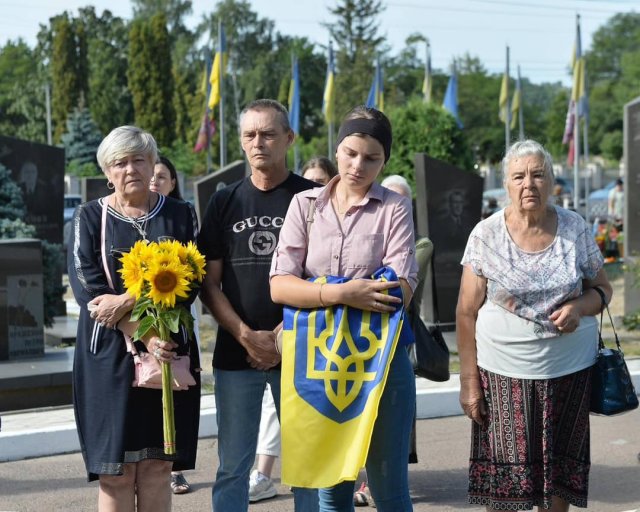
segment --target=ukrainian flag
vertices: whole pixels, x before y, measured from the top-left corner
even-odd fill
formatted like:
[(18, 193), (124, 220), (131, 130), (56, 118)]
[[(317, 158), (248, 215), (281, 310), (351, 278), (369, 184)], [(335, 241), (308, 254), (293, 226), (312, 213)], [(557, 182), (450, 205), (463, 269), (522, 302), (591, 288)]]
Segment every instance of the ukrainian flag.
[[(380, 400), (386, 381), (390, 362), (394, 354), (403, 325), (403, 306), (392, 313), (377, 313), (339, 305), (334, 307), (311, 309), (284, 308), (281, 408), (282, 448), (282, 482), (290, 486), (313, 488), (329, 487), (345, 480), (356, 480), (359, 471), (365, 464)], [(370, 277), (385, 281), (398, 281), (393, 269), (383, 267)], [(316, 283), (344, 283), (348, 278), (329, 276), (312, 279)], [(393, 295), (402, 297), (400, 286), (387, 291)], [(411, 335), (410, 330), (402, 335)]]
[(382, 71), (378, 57), (376, 61), (374, 76), (370, 90), (365, 105), (369, 108), (374, 108), (381, 111), (384, 111), (384, 88)]

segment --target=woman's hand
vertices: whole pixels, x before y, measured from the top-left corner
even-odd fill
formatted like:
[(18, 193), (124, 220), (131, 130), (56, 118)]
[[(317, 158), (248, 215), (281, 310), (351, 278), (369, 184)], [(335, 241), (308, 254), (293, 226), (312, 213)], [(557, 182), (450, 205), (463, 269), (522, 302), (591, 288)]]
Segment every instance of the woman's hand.
[(170, 362), (175, 356), (174, 350), (178, 345), (172, 341), (162, 340), (158, 335), (151, 335), (145, 343), (148, 352), (158, 359), (161, 362)]
[(90, 317), (100, 324), (110, 328), (114, 328), (126, 313), (132, 310), (136, 301), (126, 293), (120, 295), (108, 294), (100, 295), (89, 302), (87, 306), (90, 311)]
[(486, 405), (480, 383), (479, 377), (471, 378), (465, 378), (461, 376), (460, 383), (460, 396), (459, 400), (465, 415), (480, 425), (484, 425), (488, 418)]
[(397, 306), (402, 303), (402, 299), (389, 294), (383, 293), (386, 290), (400, 286), (400, 281), (385, 281), (365, 279), (354, 279), (346, 283), (331, 285), (325, 285), (325, 288), (337, 287), (335, 289), (339, 291), (339, 298), (331, 303), (339, 303), (363, 310), (379, 312), (386, 312), (390, 313), (396, 310)]
[(550, 315), (549, 318), (560, 332), (565, 333), (570, 333), (575, 331), (579, 325), (581, 316), (577, 305), (573, 301), (569, 301), (561, 306)]

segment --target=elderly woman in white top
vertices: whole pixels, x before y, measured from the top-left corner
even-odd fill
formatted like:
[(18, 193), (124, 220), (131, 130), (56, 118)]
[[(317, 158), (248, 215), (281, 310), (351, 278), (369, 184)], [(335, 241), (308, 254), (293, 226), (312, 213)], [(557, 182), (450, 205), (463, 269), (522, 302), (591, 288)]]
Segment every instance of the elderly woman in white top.
[(585, 222), (578, 214), (548, 203), (554, 181), (551, 158), (547, 151), (534, 140), (516, 142), (508, 151), (503, 161), (504, 184), (511, 202), (507, 207), (478, 224), (470, 235), (462, 262), (464, 267), (457, 310), (457, 337), (461, 366), (460, 402), (466, 415), (473, 420), (472, 442), (469, 479), (469, 502), (500, 510), (550, 509), (555, 512), (566, 511), (571, 504), (586, 508), (590, 462), (589, 445), (589, 410), (590, 372), (597, 355), (597, 323), (594, 317), (611, 297), (612, 290), (603, 267), (603, 260)]

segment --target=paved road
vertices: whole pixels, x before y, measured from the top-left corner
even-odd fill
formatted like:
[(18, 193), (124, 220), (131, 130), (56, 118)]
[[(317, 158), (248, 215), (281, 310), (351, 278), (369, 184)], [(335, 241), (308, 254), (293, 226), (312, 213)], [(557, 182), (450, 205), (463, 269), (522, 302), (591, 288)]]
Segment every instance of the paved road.
[[(469, 439), (469, 421), (462, 416), (446, 418), (423, 420), (418, 422), (419, 453), (420, 463), (410, 466), (410, 483), (415, 512), (482, 511), (465, 503), (466, 473)], [(79, 512), (95, 510), (97, 487), (95, 483), (87, 484), (81, 457), (78, 453), (20, 461), (0, 463), (0, 511), (32, 512), (56, 512), (60, 511)], [(590, 504), (586, 510), (596, 512), (619, 512), (640, 509), (640, 463), (637, 456), (640, 451), (640, 409), (622, 416), (613, 418), (594, 417), (592, 421), (592, 462)], [(210, 511), (210, 490), (217, 459), (215, 438), (200, 440), (197, 469), (186, 473), (195, 490), (191, 494), (173, 497), (173, 510), (179, 512)], [(292, 495), (281, 485), (278, 497), (250, 506), (250, 512), (293, 512)], [(370, 507), (357, 510), (375, 510)]]

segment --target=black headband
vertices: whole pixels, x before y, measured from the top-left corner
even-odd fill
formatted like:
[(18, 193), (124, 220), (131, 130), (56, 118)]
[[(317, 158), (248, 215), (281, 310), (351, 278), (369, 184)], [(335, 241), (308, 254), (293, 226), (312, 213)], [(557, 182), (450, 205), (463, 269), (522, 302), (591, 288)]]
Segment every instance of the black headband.
[(389, 160), (391, 151), (392, 137), (391, 130), (378, 120), (363, 118), (345, 120), (341, 125), (339, 130), (336, 142), (336, 148), (340, 144), (345, 137), (358, 133), (368, 135), (379, 141), (383, 147), (385, 156), (385, 163)]

